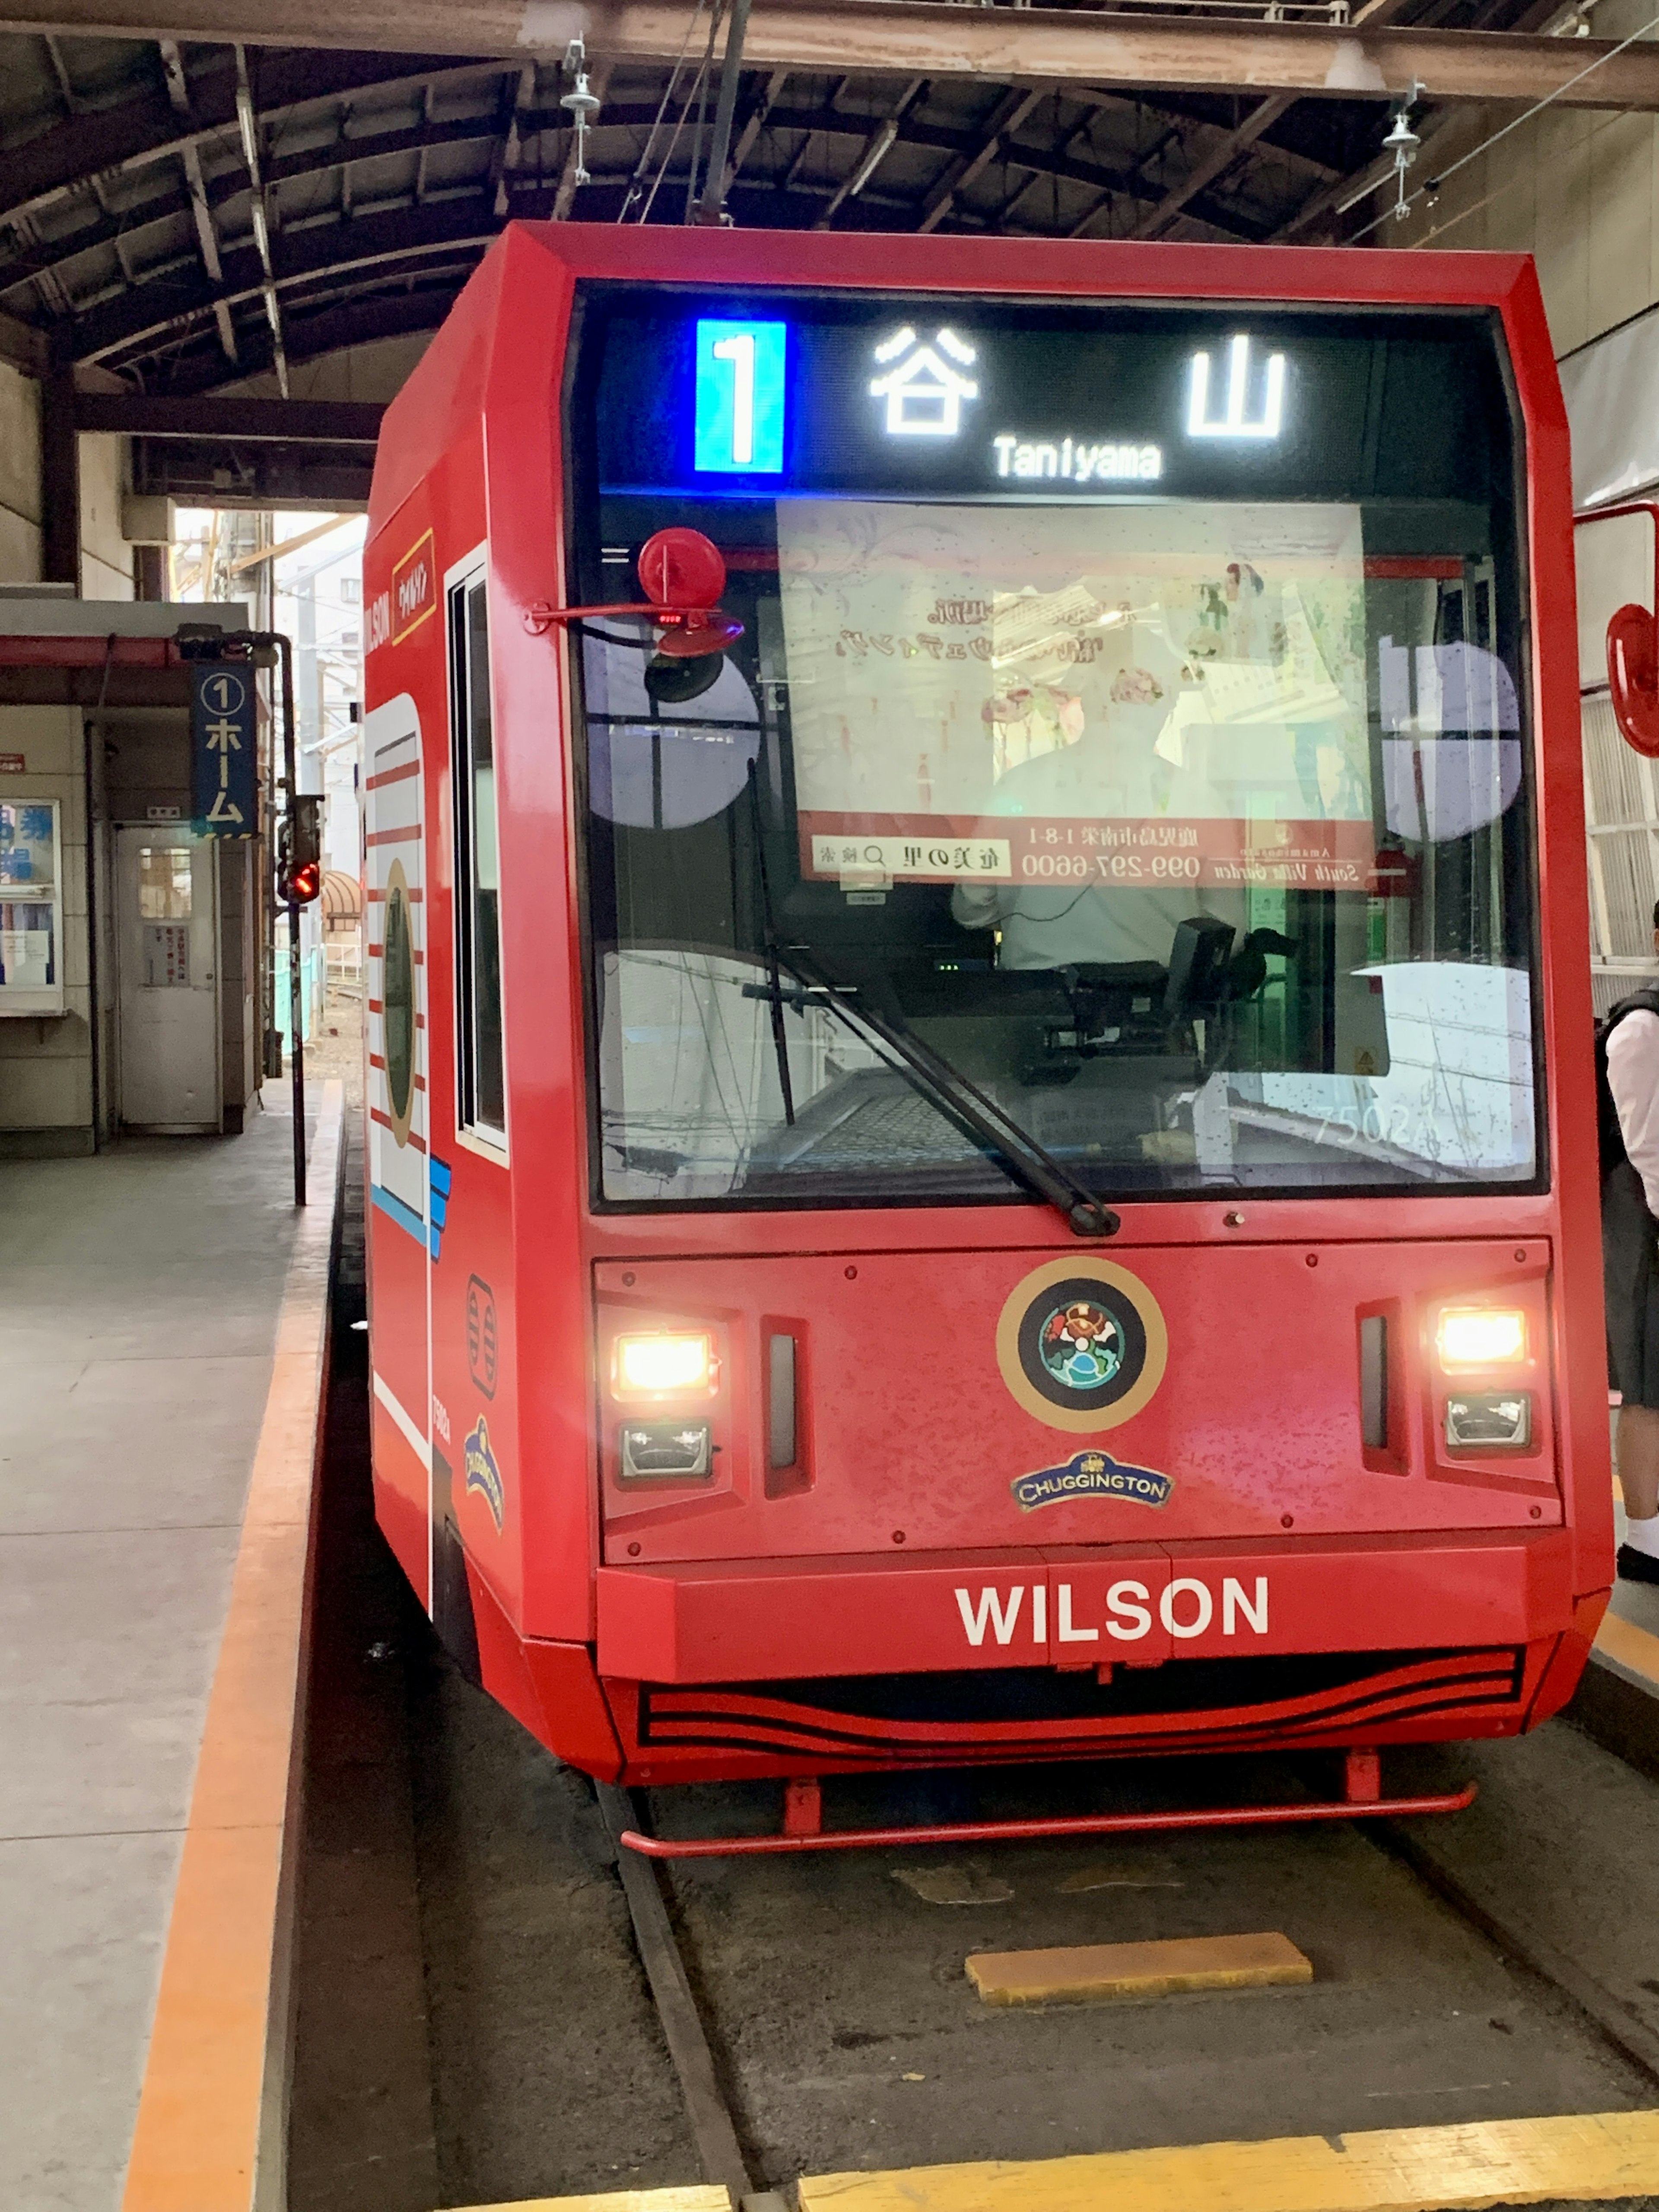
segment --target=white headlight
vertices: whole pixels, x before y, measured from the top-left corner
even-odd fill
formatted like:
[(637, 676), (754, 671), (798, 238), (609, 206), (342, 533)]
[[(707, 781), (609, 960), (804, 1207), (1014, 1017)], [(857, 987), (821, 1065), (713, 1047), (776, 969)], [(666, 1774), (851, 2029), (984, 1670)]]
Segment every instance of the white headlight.
[(1522, 1364), (1527, 1358), (1526, 1316), (1521, 1310), (1491, 1308), (1445, 1309), (1438, 1321), (1437, 1342), (1441, 1364), (1449, 1369), (1482, 1369)]
[(714, 1345), (708, 1334), (620, 1335), (615, 1344), (614, 1389), (618, 1396), (657, 1396), (695, 1394), (712, 1389), (714, 1375)]

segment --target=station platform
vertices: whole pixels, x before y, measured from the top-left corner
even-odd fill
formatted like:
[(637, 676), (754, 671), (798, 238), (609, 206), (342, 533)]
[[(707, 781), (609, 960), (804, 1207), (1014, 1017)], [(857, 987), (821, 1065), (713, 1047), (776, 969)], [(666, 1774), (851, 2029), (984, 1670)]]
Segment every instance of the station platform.
[(285, 1091), (236, 1138), (127, 1141), (93, 1158), (8, 1164), (0, 1218), (0, 2203), (38, 2212), (83, 2212), (216, 2203), (214, 2175), (236, 2176), (249, 2203), (273, 2008), (282, 2002), (276, 1924), (301, 1674), (301, 1620), (341, 1119), (338, 1085), (313, 1097), (308, 1210), (292, 1206), (292, 1124)]

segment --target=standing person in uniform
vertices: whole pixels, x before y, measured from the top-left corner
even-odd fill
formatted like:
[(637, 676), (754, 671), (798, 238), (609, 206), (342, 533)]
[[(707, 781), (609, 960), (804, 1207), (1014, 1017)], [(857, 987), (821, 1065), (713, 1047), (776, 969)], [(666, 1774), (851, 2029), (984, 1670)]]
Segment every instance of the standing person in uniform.
[[(1600, 1032), (1597, 1049), (1606, 1073), (1601, 1097), (1604, 1279), (1611, 1380), (1621, 1395), (1614, 1455), (1626, 1513), (1626, 1537), (1617, 1554), (1616, 1572), (1623, 1579), (1659, 1584), (1659, 986), (1632, 994), (1611, 1010)], [(1653, 915), (1655, 955), (1659, 957), (1659, 903)]]

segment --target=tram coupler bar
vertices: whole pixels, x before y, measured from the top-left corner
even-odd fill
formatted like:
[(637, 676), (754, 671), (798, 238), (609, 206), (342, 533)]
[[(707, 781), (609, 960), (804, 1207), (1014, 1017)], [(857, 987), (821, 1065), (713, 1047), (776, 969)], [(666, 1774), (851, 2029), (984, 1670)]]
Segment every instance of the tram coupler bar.
[(905, 1845), (1031, 1840), (1054, 1838), (1253, 1827), (1370, 1818), (1395, 1818), (1462, 1811), (1475, 1800), (1479, 1786), (1472, 1782), (1459, 1792), (1292, 1804), (1076, 1816), (847, 1830), (790, 1829), (771, 1835), (684, 1838), (647, 1836), (627, 1828), (617, 1838), (623, 1846), (653, 1859), (715, 1857), (830, 1850), (885, 1849)]

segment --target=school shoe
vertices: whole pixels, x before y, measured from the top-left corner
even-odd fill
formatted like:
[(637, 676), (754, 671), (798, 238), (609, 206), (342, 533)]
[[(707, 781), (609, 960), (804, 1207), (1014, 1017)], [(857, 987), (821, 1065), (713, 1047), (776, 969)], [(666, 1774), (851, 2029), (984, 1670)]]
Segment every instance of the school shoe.
[(1621, 1544), (1618, 1550), (1614, 1569), (1619, 1579), (1659, 1585), (1659, 1559), (1627, 1544)]

